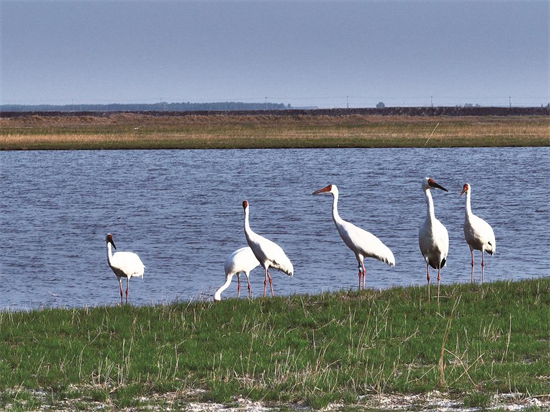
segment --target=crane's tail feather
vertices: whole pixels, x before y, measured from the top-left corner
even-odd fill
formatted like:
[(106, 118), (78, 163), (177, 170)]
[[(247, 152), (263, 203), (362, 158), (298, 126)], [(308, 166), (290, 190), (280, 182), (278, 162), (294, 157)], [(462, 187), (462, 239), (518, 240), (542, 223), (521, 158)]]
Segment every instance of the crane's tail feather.
[(490, 241), (489, 240), (488, 245), (490, 246), (490, 250), (489, 248), (485, 249), (485, 250), (488, 254), (493, 255), (496, 253), (496, 242), (494, 243)]
[(293, 277), (293, 272), (294, 272), (292, 263), (289, 260), (283, 264), (273, 261), (271, 265), (271, 267), (280, 271), (284, 273), (290, 277)]
[(393, 253), (390, 248), (386, 245), (379, 239), (372, 235), (375, 238), (370, 240), (370, 254), (369, 251), (365, 249), (366, 254), (363, 256), (367, 256), (375, 258), (382, 262), (386, 263), (391, 267), (395, 266), (395, 258)]
[(374, 257), (383, 262), (387, 264), (391, 267), (395, 266), (395, 258), (391, 250), (387, 247), (385, 247), (384, 252), (380, 254), (373, 256)]

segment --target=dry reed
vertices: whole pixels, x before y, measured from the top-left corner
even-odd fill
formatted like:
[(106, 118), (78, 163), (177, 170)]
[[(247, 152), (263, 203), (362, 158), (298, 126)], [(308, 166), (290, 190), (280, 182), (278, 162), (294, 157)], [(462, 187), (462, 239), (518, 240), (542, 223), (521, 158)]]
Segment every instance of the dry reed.
[(220, 115), (154, 116), (142, 114), (119, 114), (104, 116), (39, 116), (33, 115), (0, 119), (0, 150), (29, 149), (174, 148), (319, 147), (414, 147), (485, 146), (550, 146), (550, 119), (544, 116), (476, 117), (472, 116), (454, 117), (373, 116), (361, 115), (335, 116)]

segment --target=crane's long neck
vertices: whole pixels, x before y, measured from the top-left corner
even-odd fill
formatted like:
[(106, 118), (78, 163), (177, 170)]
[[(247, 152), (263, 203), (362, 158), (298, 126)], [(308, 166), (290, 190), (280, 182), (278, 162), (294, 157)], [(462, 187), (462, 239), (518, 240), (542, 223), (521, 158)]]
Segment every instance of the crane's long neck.
[(112, 266), (111, 261), (112, 263), (112, 246), (110, 242), (107, 242), (107, 258), (109, 266)]
[(427, 207), (427, 216), (426, 218), (430, 220), (434, 220), (435, 218), (435, 213), (433, 200), (430, 189), (426, 189), (425, 192)]
[(221, 294), (224, 290), (228, 288), (232, 280), (233, 274), (226, 276), (226, 282), (215, 292), (214, 299), (217, 301), (221, 300)]
[(247, 240), (250, 239), (251, 236), (254, 236), (254, 232), (251, 229), (249, 223), (249, 209), (247, 206), (244, 210), (244, 229)]
[(471, 208), (471, 195), (470, 190), (467, 190), (466, 193), (466, 203), (465, 214), (467, 218), (471, 216), (472, 213)]
[(339, 196), (338, 192), (334, 192), (333, 195), (333, 204), (332, 211), (333, 219), (336, 225), (340, 224), (342, 221), (342, 220), (339, 215), (338, 210), (338, 202)]

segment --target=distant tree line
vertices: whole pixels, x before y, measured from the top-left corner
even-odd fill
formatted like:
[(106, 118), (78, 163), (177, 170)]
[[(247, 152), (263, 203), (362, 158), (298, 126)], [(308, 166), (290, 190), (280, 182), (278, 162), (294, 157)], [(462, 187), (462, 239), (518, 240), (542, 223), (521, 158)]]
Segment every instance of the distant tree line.
[(188, 102), (174, 103), (161, 102), (152, 104), (79, 104), (55, 105), (0, 105), (0, 111), (7, 112), (46, 112), (50, 111), (59, 112), (120, 112), (126, 111), (130, 112), (139, 111), (240, 111), (273, 110), (286, 110), (291, 109), (291, 104), (286, 105), (282, 103), (273, 103), (269, 102), (261, 103), (225, 102), (199, 103), (192, 103)]

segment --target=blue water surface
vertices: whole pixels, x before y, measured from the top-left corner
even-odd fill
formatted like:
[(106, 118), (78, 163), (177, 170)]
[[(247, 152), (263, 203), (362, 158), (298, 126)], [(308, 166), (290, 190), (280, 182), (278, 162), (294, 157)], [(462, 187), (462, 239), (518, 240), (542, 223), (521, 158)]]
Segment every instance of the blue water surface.
[[(468, 282), (470, 278), (470, 253), (462, 232), (465, 198), (459, 196), (463, 183), (472, 184), (472, 211), (493, 225), (497, 241), (497, 254), (486, 258), (486, 281), (550, 276), (550, 148), (472, 148), (414, 149), (343, 149), (80, 151), (13, 151), (0, 153), (0, 310), (47, 307), (79, 307), (119, 303), (117, 279), (107, 265), (105, 235), (112, 232), (119, 250), (137, 252), (146, 266), (145, 278), (132, 280), (130, 302), (137, 305), (209, 298), (224, 281), (223, 263), (226, 256), (244, 245), (242, 200), (249, 200), (252, 230), (280, 244), (296, 268), (294, 278), (273, 271), (275, 294), (313, 293), (357, 287), (357, 267), (354, 255), (341, 241), (331, 218), (332, 196), (311, 196), (312, 192), (331, 183), (340, 187), (340, 216), (379, 237), (393, 252), (397, 261), (394, 269), (377, 260), (367, 259), (367, 287), (378, 288), (425, 283), (425, 264), (418, 247), (418, 230), (425, 218), (426, 207), (420, 181), (430, 175), (450, 192), (433, 191), (436, 215), (448, 229), (450, 240), (448, 262), (442, 273), (442, 283)], [(263, 273), (260, 267), (251, 273), (254, 296), (263, 293)], [(236, 283), (224, 292), (224, 297), (236, 296)]]

